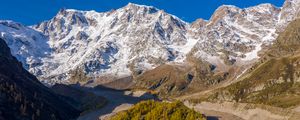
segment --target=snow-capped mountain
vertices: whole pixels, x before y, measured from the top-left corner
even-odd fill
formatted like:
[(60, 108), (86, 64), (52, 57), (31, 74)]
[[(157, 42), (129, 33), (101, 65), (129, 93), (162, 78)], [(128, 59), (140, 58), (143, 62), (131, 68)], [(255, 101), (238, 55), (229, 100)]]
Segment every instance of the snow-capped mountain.
[[(69, 9), (63, 9), (52, 19), (30, 27), (25, 27), (19, 24), (7, 21), (0, 22), (0, 27), (1, 37), (10, 38), (6, 41), (12, 49), (13, 54), (19, 59), (30, 72), (37, 76), (40, 80), (44, 80), (50, 83), (61, 82), (69, 79), (73, 71), (80, 70), (84, 72), (87, 76), (94, 77), (105, 76), (124, 77), (129, 76), (134, 72), (140, 73), (145, 70), (152, 69), (162, 64), (170, 62), (184, 63), (187, 55), (193, 56), (216, 65), (221, 64), (229, 64), (241, 63), (258, 58), (258, 52), (266, 45), (271, 44), (273, 40), (277, 37), (277, 30), (284, 28), (284, 25), (296, 18), (299, 12), (299, 0), (287, 0), (281, 9), (270, 4), (265, 4), (243, 9), (233, 6), (226, 5), (219, 7), (213, 15), (210, 20), (199, 19), (192, 23), (188, 23), (174, 16), (156, 8), (149, 6), (137, 5), (131, 3), (124, 7), (119, 9), (101, 13), (94, 11), (81, 11)], [(18, 29), (13, 29), (16, 24)]]
[[(275, 33), (276, 29), (276, 25), (278, 22), (278, 17), (281, 9), (269, 4), (262, 4), (260, 5), (243, 9), (233, 6), (224, 5), (218, 8), (213, 15), (210, 20), (205, 22), (205, 25), (202, 25), (203, 29), (194, 28), (194, 31), (200, 34), (195, 36), (198, 41), (194, 48), (192, 52), (194, 55), (210, 61), (219, 62), (218, 59), (222, 59), (230, 62), (243, 61), (247, 61), (252, 60), (258, 57), (257, 52), (260, 51), (263, 44), (270, 44), (276, 38), (277, 34)], [(217, 59), (216, 56), (220, 56)], [(198, 20), (197, 22), (193, 24), (197, 24)]]
[(36, 67), (40, 62), (41, 64), (41, 59), (45, 57), (49, 54), (50, 54), (51, 49), (48, 44), (48, 38), (42, 33), (28, 27), (21, 25), (23, 24), (12, 22), (14, 21), (2, 21), (1, 19), (0, 24), (0, 37), (3, 38), (11, 49), (12, 54), (20, 61), (24, 64), (23, 65), (26, 69), (30, 69)]
[[(97, 76), (108, 75), (122, 77), (130, 76), (132, 70), (141, 70), (150, 69), (168, 61), (173, 61), (174, 58), (182, 59), (192, 46), (188, 46), (196, 42), (187, 38), (186, 32), (189, 25), (178, 18), (163, 11), (152, 7), (133, 4), (129, 4), (122, 8), (108, 12), (100, 13), (93, 11), (61, 10), (53, 19), (32, 27), (48, 36), (49, 36), (49, 46), (53, 49), (53, 53), (48, 57), (43, 59), (43, 65), (34, 68), (34, 74), (36, 70), (42, 71), (42, 78), (48, 78), (52, 76), (60, 76), (54, 79), (62, 80), (67, 79), (70, 71), (78, 69), (82, 69), (90, 76)], [(182, 49), (180, 48), (187, 46), (189, 47)]]
[(278, 30), (283, 31), (283, 27), (284, 29), (288, 24), (288, 23), (292, 21), (298, 17), (299, 17), (300, 13), (300, 0), (286, 0), (278, 17), (279, 17)]

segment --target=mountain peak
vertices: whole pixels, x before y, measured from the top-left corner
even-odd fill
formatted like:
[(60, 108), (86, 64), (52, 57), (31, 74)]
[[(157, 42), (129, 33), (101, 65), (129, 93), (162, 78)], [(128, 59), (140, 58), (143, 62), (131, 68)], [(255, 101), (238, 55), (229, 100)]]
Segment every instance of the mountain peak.
[(264, 4), (259, 4), (259, 5), (246, 8), (244, 9), (264, 9), (262, 10), (267, 9), (277, 9), (275, 8), (280, 9), (278, 8), (272, 4), (268, 3), (262, 3)]
[(0, 24), (11, 28), (18, 29), (22, 27), (25, 27), (21, 24), (10, 20), (0, 20)]
[(206, 26), (206, 25), (208, 21), (207, 21), (203, 19), (200, 18), (191, 23), (191, 28), (200, 29)]
[(233, 11), (241, 9), (241, 8), (238, 7), (233, 5), (222, 5), (220, 6), (215, 10), (218, 11), (226, 9), (225, 10)]
[(136, 12), (137, 11), (144, 13), (154, 13), (160, 10), (152, 6), (142, 5), (137, 4), (133, 3), (128, 3), (127, 5), (119, 9), (120, 10), (132, 11)]
[(215, 10), (215, 11), (211, 18), (210, 19), (211, 22), (214, 23), (215, 23), (219, 20), (228, 15), (230, 15), (238, 12), (242, 9), (241, 8), (231, 5), (223, 5), (219, 7)]
[(124, 7), (127, 8), (131, 8), (135, 7), (136, 9), (136, 7), (143, 8), (152, 8), (156, 9), (156, 8), (152, 6), (142, 5), (137, 4), (133, 3), (129, 2), (131, 3), (129, 3)]
[(59, 15), (66, 16), (68, 14), (73, 14), (86, 12), (84, 11), (73, 9), (67, 9), (63, 8), (61, 9), (60, 9), (56, 16)]
[(300, 5), (300, 0), (286, 0), (283, 5), (283, 9), (287, 8), (286, 9), (288, 8), (293, 9), (295, 10), (300, 8), (297, 7)]
[(300, 3), (300, 0), (286, 0), (285, 3), (292, 3), (296, 4)]
[(285, 23), (293, 21), (295, 18), (299, 17), (300, 9), (300, 0), (286, 0), (283, 5), (282, 8), (279, 18), (279, 23), (280, 21), (281, 26), (286, 26), (287, 24)]

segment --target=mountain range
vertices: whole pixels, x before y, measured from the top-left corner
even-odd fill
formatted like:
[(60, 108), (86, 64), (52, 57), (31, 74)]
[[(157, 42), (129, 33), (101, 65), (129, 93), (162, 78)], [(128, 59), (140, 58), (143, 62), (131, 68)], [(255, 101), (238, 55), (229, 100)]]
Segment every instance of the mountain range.
[(226, 72), (230, 66), (243, 66), (259, 58), (259, 52), (271, 45), (280, 32), (288, 23), (296, 18), (299, 12), (299, 0), (287, 0), (282, 7), (277, 7), (270, 4), (263, 4), (243, 9), (234, 6), (224, 5), (219, 7), (212, 16), (210, 20), (199, 19), (192, 23), (188, 23), (175, 16), (153, 7), (140, 5), (131, 3), (119, 9), (106, 12), (86, 11), (82, 11), (70, 9), (61, 9), (56, 16), (49, 20), (32, 26), (27, 26), (11, 21), (0, 21), (0, 28), (1, 36), (12, 50), (12, 54), (20, 61), (26, 69), (39, 78), (39, 80), (50, 85), (56, 83), (68, 83), (71, 79), (82, 78), (78, 81), (101, 80), (101, 77), (109, 76), (113, 80), (130, 76), (136, 76), (164, 64), (179, 64), (184, 65), (190, 63), (188, 58), (196, 58), (205, 61), (214, 66), (214, 72)]

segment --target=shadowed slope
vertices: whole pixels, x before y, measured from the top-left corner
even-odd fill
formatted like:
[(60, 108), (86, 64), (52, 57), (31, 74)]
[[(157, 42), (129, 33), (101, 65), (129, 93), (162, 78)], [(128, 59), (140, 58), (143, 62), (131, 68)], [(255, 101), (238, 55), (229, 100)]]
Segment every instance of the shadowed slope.
[(11, 55), (10, 50), (3, 39), (0, 39), (0, 119), (11, 119), (26, 120), (33, 119), (31, 120), (38, 119), (49, 120), (58, 119), (62, 120), (75, 119), (79, 115), (79, 111), (78, 111), (68, 104), (62, 100), (61, 100), (59, 96), (43, 85), (37, 80), (35, 76), (32, 75), (23, 68), (21, 63), (16, 60), (16, 58)]

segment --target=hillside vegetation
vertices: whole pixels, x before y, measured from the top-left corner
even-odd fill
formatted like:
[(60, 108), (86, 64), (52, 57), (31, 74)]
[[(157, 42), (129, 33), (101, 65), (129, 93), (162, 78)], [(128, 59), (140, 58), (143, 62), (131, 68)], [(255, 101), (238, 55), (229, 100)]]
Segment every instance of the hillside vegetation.
[(82, 89), (71, 86), (61, 84), (57, 84), (51, 87), (51, 89), (56, 93), (60, 95), (64, 96), (66, 101), (75, 108), (76, 108), (81, 111), (81, 115), (89, 112), (95, 110), (99, 109), (105, 106), (108, 101), (103, 97), (95, 95), (94, 93), (82, 90)]
[(183, 103), (179, 102), (170, 103), (162, 102), (158, 102), (152, 100), (148, 101), (144, 101), (137, 104), (130, 109), (119, 113), (110, 120), (206, 120), (206, 119), (203, 115), (192, 110), (186, 107)]
[(67, 120), (74, 119), (78, 117), (80, 111), (70, 105), (57, 94), (55, 93), (38, 81), (38, 79), (23, 68), (21, 63), (17, 61), (17, 59), (11, 55), (10, 49), (7, 45), (4, 40), (0, 38), (0, 120)]
[(190, 60), (190, 65), (184, 65), (186, 66), (180, 65), (168, 64), (162, 65), (152, 70), (147, 71), (144, 73), (136, 77), (135, 81), (136, 85), (136, 88), (142, 88), (156, 91), (160, 97), (164, 98), (167, 97), (173, 97), (178, 96), (189, 93), (205, 90), (209, 87), (217, 84), (227, 79), (229, 76), (228, 72), (214, 72), (214, 66), (208, 63), (209, 62), (204, 62), (200, 60), (194, 61)]
[(271, 59), (261, 65), (255, 69), (250, 73), (241, 81), (221, 89), (213, 95), (208, 98), (211, 100), (216, 100), (214, 99), (241, 102), (260, 103), (265, 104), (272, 105), (280, 107), (288, 107), (296, 105), (300, 103), (300, 86), (299, 82), (300, 70), (300, 56), (295, 57), (287, 57), (276, 59)]

